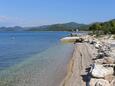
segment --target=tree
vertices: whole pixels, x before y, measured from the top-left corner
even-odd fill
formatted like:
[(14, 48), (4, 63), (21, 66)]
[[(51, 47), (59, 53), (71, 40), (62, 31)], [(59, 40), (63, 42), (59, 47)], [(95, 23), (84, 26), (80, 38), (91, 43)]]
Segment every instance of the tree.
[(112, 27), (115, 27), (115, 21), (111, 21), (110, 23)]
[(99, 34), (102, 29), (102, 28), (101, 24), (97, 23), (95, 24), (94, 24), (88, 28), (94, 32), (92, 33)]
[(90, 26), (89, 30), (93, 31), (93, 33), (98, 34), (104, 34), (102, 33), (106, 34), (110, 34), (109, 33), (115, 34), (115, 20), (111, 20), (111, 21), (100, 23), (96, 23)]

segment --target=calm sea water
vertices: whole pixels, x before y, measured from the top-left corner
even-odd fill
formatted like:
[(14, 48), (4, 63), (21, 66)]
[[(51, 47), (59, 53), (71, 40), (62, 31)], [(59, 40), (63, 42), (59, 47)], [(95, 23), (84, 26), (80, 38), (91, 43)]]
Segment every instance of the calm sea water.
[(0, 33), (0, 86), (58, 86), (61, 81), (65, 75), (66, 74), (67, 64), (69, 61), (73, 48), (72, 44), (61, 44), (59, 40), (61, 38), (69, 34), (68, 32), (27, 32), (20, 32), (22, 33), (17, 32), (13, 33), (9, 32), (5, 33)]

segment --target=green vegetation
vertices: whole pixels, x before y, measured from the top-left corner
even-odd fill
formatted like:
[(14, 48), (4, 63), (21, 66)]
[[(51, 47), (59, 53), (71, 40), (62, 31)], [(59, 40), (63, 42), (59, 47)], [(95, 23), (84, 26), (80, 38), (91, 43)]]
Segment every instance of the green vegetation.
[(115, 19), (107, 22), (100, 23), (96, 23), (92, 24), (89, 28), (89, 30), (93, 31), (93, 33), (98, 35), (101, 34), (115, 34)]
[(29, 28), (28, 32), (29, 31), (73, 31), (74, 30), (75, 31), (77, 29), (86, 31), (87, 29), (88, 31), (89, 26), (84, 24), (79, 24), (74, 22), (70, 22), (70, 23), (56, 24), (44, 26), (38, 27), (33, 27)]

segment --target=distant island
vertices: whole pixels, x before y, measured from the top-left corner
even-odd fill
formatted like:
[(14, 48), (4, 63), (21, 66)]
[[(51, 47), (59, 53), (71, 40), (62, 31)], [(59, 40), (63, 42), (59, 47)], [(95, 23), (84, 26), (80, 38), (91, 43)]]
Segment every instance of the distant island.
[(110, 20), (105, 22), (98, 22), (90, 24), (81, 24), (73, 22), (59, 24), (45, 25), (41, 26), (29, 27), (13, 26), (15, 27), (0, 27), (0, 32), (5, 32), (10, 31), (8, 32), (13, 31), (76, 31), (74, 30), (79, 29), (79, 31), (89, 31), (89, 30), (94, 32), (94, 33), (98, 32), (96, 33), (101, 32), (105, 33), (103, 34), (111, 33), (113, 33), (111, 34), (115, 33), (115, 19), (112, 19), (114, 20)]

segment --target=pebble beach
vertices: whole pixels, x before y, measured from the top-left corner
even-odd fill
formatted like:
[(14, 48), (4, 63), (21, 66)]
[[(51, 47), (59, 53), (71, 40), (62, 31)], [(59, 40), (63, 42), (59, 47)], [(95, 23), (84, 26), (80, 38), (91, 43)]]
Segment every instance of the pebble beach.
[(87, 35), (88, 36), (81, 37), (85, 40), (81, 43), (75, 43), (74, 48), (74, 50), (71, 61), (70, 62), (68, 65), (68, 71), (67, 75), (63, 81), (62, 82), (60, 86), (115, 86), (115, 54), (115, 49), (114, 44), (115, 46), (115, 40), (111, 37), (113, 36), (104, 36), (97, 38), (96, 37)]

